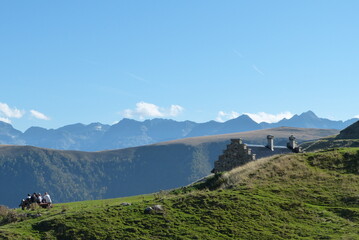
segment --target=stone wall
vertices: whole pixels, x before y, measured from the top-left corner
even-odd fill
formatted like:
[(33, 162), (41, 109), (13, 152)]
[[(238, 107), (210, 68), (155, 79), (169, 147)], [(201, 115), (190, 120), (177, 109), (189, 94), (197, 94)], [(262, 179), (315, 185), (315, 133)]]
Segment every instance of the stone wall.
[(214, 173), (225, 171), (229, 171), (232, 169), (245, 164), (251, 161), (265, 157), (267, 157), (278, 154), (298, 153), (302, 151), (301, 147), (299, 147), (295, 140), (295, 138), (292, 134), (289, 138), (289, 141), (287, 147), (281, 146), (275, 147), (273, 141), (274, 137), (270, 135), (267, 136), (268, 144), (269, 145), (265, 146), (251, 145), (249, 146), (243, 143), (241, 139), (231, 139), (231, 143), (227, 145), (227, 148), (219, 158), (214, 164), (214, 169), (211, 171)]
[(227, 145), (227, 148), (228, 149), (224, 150), (223, 154), (219, 156), (219, 159), (213, 164), (215, 165), (213, 170), (211, 171), (214, 173), (225, 171), (228, 171), (234, 168), (242, 165), (248, 162), (252, 161), (256, 159), (256, 155), (252, 154), (251, 150), (246, 144), (242, 143), (242, 139), (231, 139), (231, 143)]

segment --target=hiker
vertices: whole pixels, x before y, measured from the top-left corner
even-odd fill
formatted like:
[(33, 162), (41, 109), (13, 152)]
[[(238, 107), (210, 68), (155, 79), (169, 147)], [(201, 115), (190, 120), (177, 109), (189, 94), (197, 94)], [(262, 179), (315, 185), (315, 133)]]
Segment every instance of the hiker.
[(31, 196), (29, 193), (26, 198), (21, 200), (21, 204), (20, 202), (19, 207), (23, 208), (21, 209), (24, 210), (25, 208), (29, 208), (31, 203)]
[(31, 203), (37, 203), (37, 194), (35, 193), (34, 192), (31, 196)]
[(38, 192), (37, 197), (37, 202), (38, 204), (42, 203), (43, 198), (40, 192), (39, 194)]
[(46, 203), (52, 204), (52, 201), (50, 196), (46, 191), (43, 197), (43, 199), (44, 199)]
[(27, 199), (22, 199), (20, 205), (19, 203), (19, 207), (23, 208), (21, 209), (24, 210), (26, 209), (24, 208), (28, 206), (28, 199), (26, 198)]

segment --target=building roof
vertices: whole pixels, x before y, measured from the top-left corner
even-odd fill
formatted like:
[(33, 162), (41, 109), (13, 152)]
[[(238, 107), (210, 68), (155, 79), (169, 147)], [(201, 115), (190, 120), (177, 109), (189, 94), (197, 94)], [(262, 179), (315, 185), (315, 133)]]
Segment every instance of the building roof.
[(275, 146), (273, 151), (270, 150), (270, 149), (263, 145), (253, 145), (247, 144), (247, 147), (251, 149), (252, 154), (256, 154), (256, 159), (267, 157), (278, 154), (286, 154), (294, 152), (290, 149), (284, 146)]

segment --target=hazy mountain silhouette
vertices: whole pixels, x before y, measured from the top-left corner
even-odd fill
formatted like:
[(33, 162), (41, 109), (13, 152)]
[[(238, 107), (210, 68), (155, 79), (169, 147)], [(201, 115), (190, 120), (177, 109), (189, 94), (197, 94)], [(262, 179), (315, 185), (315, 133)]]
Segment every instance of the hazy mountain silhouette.
[(24, 142), (21, 138), (22, 132), (13, 128), (10, 124), (0, 121), (0, 144), (24, 144)]
[(249, 116), (246, 115), (242, 115), (234, 119), (229, 120), (223, 123), (218, 122), (214, 121), (210, 121), (205, 123), (199, 124), (198, 125), (194, 127), (193, 131), (188, 134), (188, 137), (203, 136), (213, 135), (220, 134), (224, 134), (238, 132), (257, 130), (262, 128), (259, 124), (252, 120)]
[(290, 127), (314, 128), (331, 129), (342, 129), (350, 125), (359, 119), (352, 119), (342, 122), (344, 121), (337, 121), (331, 120), (324, 118), (319, 118), (315, 113), (311, 111), (307, 111), (299, 115), (295, 114), (292, 118), (288, 119), (284, 119), (276, 123), (270, 124), (262, 124), (262, 126), (265, 126), (270, 128), (283, 126)]
[(98, 142), (102, 137), (108, 130), (111, 126), (98, 123), (94, 123), (87, 125), (79, 123), (75, 124), (69, 125), (56, 129), (57, 130), (52, 129), (48, 130), (40, 127), (32, 127), (27, 130), (22, 134), (22, 138), (28, 146), (29, 145), (57, 149), (72, 149), (88, 151), (93, 151), (99, 149), (96, 149)]
[(177, 121), (159, 118), (142, 121), (138, 121), (131, 119), (124, 119), (111, 126), (99, 123), (94, 123), (86, 125), (80, 123), (69, 125), (56, 129), (47, 129), (39, 127), (31, 127), (23, 133), (15, 129), (9, 124), (0, 121), (0, 144), (30, 145), (39, 147), (68, 150), (96, 151), (145, 145), (163, 141), (167, 141), (189, 137), (205, 136), (240, 132), (286, 126), (287, 127), (315, 128), (326, 129), (336, 129), (340, 130), (345, 128), (359, 119), (352, 119), (345, 121), (335, 121), (323, 118), (319, 118), (315, 113), (309, 111), (299, 115), (295, 115), (289, 119), (284, 119), (276, 123), (262, 123), (258, 124), (245, 114), (233, 119), (223, 122), (210, 121), (203, 123), (197, 123), (190, 121)]

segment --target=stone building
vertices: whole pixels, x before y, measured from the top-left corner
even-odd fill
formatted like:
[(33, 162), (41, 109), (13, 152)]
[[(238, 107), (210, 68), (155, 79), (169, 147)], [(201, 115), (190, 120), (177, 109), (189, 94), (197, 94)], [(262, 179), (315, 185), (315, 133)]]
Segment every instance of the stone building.
[(228, 171), (236, 167), (243, 165), (248, 162), (258, 159), (278, 154), (284, 154), (296, 152), (297, 153), (302, 151), (298, 146), (293, 135), (289, 136), (289, 141), (286, 146), (274, 146), (274, 136), (268, 134), (267, 138), (267, 142), (268, 142), (266, 146), (262, 145), (254, 145), (244, 144), (241, 139), (231, 139), (231, 143), (227, 145), (227, 148), (219, 158), (214, 164), (214, 168), (211, 172), (215, 173), (224, 171)]

